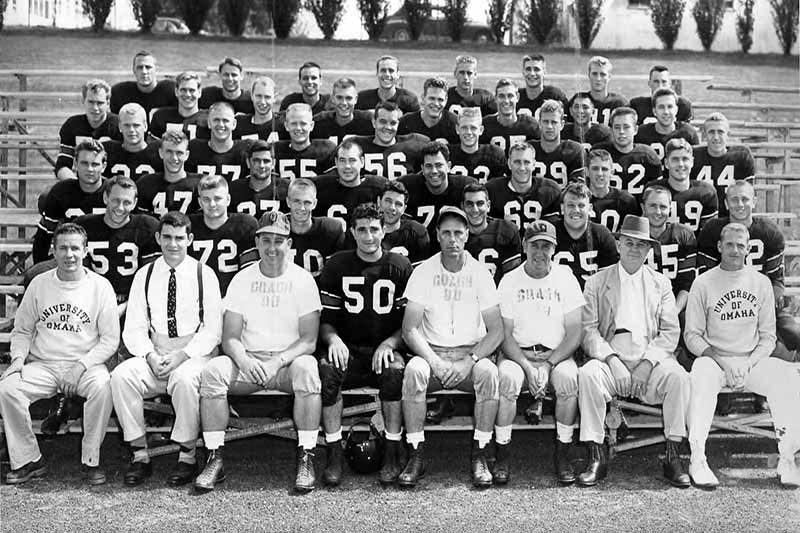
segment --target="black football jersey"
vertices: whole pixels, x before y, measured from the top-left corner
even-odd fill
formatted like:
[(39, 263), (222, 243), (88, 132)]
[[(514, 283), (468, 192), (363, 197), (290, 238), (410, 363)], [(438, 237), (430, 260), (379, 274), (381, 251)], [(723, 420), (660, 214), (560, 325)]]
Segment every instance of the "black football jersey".
[(493, 144), (479, 144), (476, 153), (467, 153), (462, 149), (460, 143), (456, 143), (449, 146), (450, 152), (451, 173), (466, 176), (473, 177), (484, 185), (489, 179), (505, 176), (508, 170), (507, 158), (503, 150)]
[(505, 220), (489, 217), (487, 221), (487, 227), (479, 234), (470, 233), (465, 248), (475, 259), (484, 264), (492, 275), (497, 285), (504, 275), (521, 264), (521, 242), (519, 230), (512, 223)]
[(670, 222), (682, 222), (697, 233), (706, 223), (718, 215), (718, 201), (716, 192), (710, 183), (693, 180), (689, 180), (689, 188), (682, 191), (676, 191), (670, 186), (668, 178), (664, 178), (653, 183), (667, 188), (672, 191), (672, 203), (670, 211)]
[(280, 177), (289, 179), (302, 178), (311, 178), (329, 171), (335, 164), (336, 145), (328, 140), (322, 139), (312, 139), (310, 145), (300, 151), (295, 150), (291, 145), (291, 141), (278, 141), (273, 146), (275, 165), (275, 171)]
[(375, 347), (395, 333), (401, 326), (406, 301), (403, 296), (407, 281), (413, 269), (408, 259), (399, 254), (384, 252), (381, 258), (374, 262), (367, 262), (359, 258), (355, 250), (346, 250), (334, 254), (325, 264), (319, 277), (320, 296), (323, 308), (320, 322), (332, 325), (345, 343), (353, 345)]
[[(330, 94), (325, 94), (319, 93), (319, 99), (312, 107), (311, 105), (312, 114), (316, 115), (317, 114), (331, 109), (333, 105)], [(280, 111), (285, 111), (291, 104), (302, 103), (306, 103), (302, 93), (298, 92), (293, 92), (283, 98), (280, 104)]]
[(420, 152), (424, 145), (430, 141), (428, 137), (420, 134), (409, 134), (396, 137), (396, 142), (391, 146), (383, 146), (375, 143), (373, 137), (357, 136), (352, 139), (361, 146), (364, 153), (365, 161), (364, 171), (393, 180), (407, 174), (411, 174), (421, 170), (422, 159)]
[(175, 93), (175, 84), (173, 80), (165, 79), (157, 82), (155, 89), (149, 93), (144, 93), (140, 91), (135, 81), (124, 81), (116, 84), (111, 88), (110, 103), (110, 112), (118, 114), (120, 109), (124, 104), (131, 103), (137, 103), (143, 107), (147, 113), (148, 119), (151, 115), (151, 110), (163, 107), (177, 107), (178, 103)]
[(586, 230), (579, 238), (573, 239), (569, 234), (562, 219), (554, 219), (553, 222), (556, 228), (557, 240), (556, 252), (553, 259), (554, 263), (568, 265), (577, 279), (582, 289), (587, 279), (599, 270), (615, 264), (619, 258), (615, 240), (611, 233), (604, 226), (590, 221)]
[(561, 189), (567, 185), (570, 174), (584, 167), (585, 150), (577, 141), (563, 140), (557, 148), (551, 152), (546, 152), (541, 146), (541, 141), (530, 141), (535, 150), (535, 157), (534, 176), (553, 180)]
[(538, 120), (539, 114), (539, 109), (545, 100), (551, 99), (561, 102), (565, 111), (568, 109), (568, 100), (566, 95), (560, 88), (549, 85), (544, 85), (540, 94), (533, 99), (529, 98), (524, 87), (519, 89), (519, 94), (518, 101), (516, 106), (518, 114), (529, 114)]
[(188, 173), (184, 178), (172, 183), (165, 180), (163, 172), (143, 176), (137, 181), (138, 195), (138, 201), (137, 206), (140, 211), (158, 217), (169, 211), (179, 211), (185, 214), (190, 214), (199, 210), (199, 206), (196, 186), (202, 176), (198, 174)]
[(590, 220), (606, 227), (612, 232), (616, 232), (625, 216), (629, 214), (641, 216), (641, 208), (631, 194), (626, 191), (614, 188), (610, 188), (608, 194), (601, 198), (592, 196), (591, 201), (592, 207), (592, 211), (590, 215)]
[(86, 230), (88, 254), (86, 259), (87, 265), (95, 272), (105, 277), (111, 282), (116, 294), (126, 301), (135, 274), (139, 268), (160, 255), (160, 249), (154, 237), (158, 227), (158, 220), (146, 214), (132, 214), (127, 224), (119, 228), (111, 228), (105, 223), (103, 214), (93, 214), (79, 217), (74, 221)]
[(494, 96), (491, 92), (485, 89), (477, 88), (473, 88), (472, 94), (468, 96), (463, 96), (459, 94), (455, 86), (448, 88), (446, 109), (455, 114), (458, 115), (463, 107), (479, 107), (483, 115), (493, 114), (497, 112), (496, 104)]
[(511, 189), (510, 185), (511, 177), (490, 180), (486, 185), (491, 203), (489, 215), (495, 218), (504, 219), (512, 223), (522, 234), (529, 224), (545, 216), (558, 213), (560, 208), (560, 189), (553, 181), (542, 178), (532, 178), (532, 186), (526, 193), (519, 193)]
[(572, 140), (581, 144), (587, 152), (595, 145), (612, 142), (612, 134), (611, 129), (607, 126), (602, 124), (592, 123), (589, 128), (584, 130), (577, 127), (575, 123), (569, 122), (562, 128), (561, 135), (562, 140)]
[(390, 233), (386, 233), (381, 245), (385, 250), (400, 254), (407, 257), (411, 262), (415, 266), (432, 255), (431, 250), (431, 240), (426, 228), (420, 223), (409, 218), (403, 217), (400, 221), (400, 225), (398, 229)]
[(516, 123), (509, 127), (504, 126), (498, 122), (498, 115), (494, 114), (483, 118), (484, 131), (480, 138), (480, 144), (492, 144), (499, 147), (507, 155), (511, 146), (518, 143), (523, 143), (540, 138), (540, 128), (538, 122), (530, 115), (518, 115)]
[(198, 104), (200, 109), (209, 109), (214, 103), (221, 102), (226, 102), (232, 105), (235, 113), (254, 113), (254, 108), (249, 91), (242, 90), (238, 98), (232, 100), (225, 97), (221, 87), (213, 86), (208, 87), (203, 87)]
[(398, 134), (403, 135), (411, 133), (418, 133), (427, 136), (429, 139), (447, 144), (459, 142), (459, 138), (456, 130), (458, 118), (454, 113), (444, 110), (439, 121), (430, 128), (424, 122), (421, 115), (422, 111), (405, 114), (400, 120), (398, 128)]
[(591, 148), (596, 149), (604, 149), (610, 153), (613, 161), (613, 174), (610, 179), (610, 186), (628, 191), (639, 203), (646, 184), (661, 178), (663, 170), (661, 161), (657, 154), (650, 147), (639, 144), (634, 144), (632, 151), (628, 153), (623, 153), (616, 149), (613, 143), (600, 143)]
[(370, 175), (363, 176), (360, 184), (354, 187), (348, 187), (340, 183), (337, 170), (331, 173), (319, 176), (313, 179), (317, 189), (317, 204), (312, 215), (334, 218), (340, 222), (345, 232), (350, 225), (350, 217), (356, 207), (363, 203), (370, 203), (375, 204), (383, 191), (388, 180), (382, 177)]
[(228, 286), (236, 273), (254, 261), (258, 260), (258, 253), (255, 247), (255, 232), (258, 226), (257, 221), (249, 215), (242, 213), (229, 213), (229, 218), (223, 225), (216, 229), (210, 229), (205, 223), (203, 213), (197, 213), (190, 216), (194, 238), (189, 248), (188, 253), (197, 260), (209, 266), (217, 275), (223, 297)]
[(224, 177), (228, 183), (250, 175), (246, 160), (246, 155), (249, 145), (249, 141), (240, 140), (235, 142), (229, 151), (219, 153), (213, 150), (207, 140), (201, 139), (195, 139), (189, 142), (189, 157), (185, 164), (185, 170), (189, 172), (210, 175), (216, 175)]
[(83, 141), (93, 139), (102, 142), (113, 140), (121, 141), (122, 137), (119, 129), (118, 116), (109, 112), (105, 121), (95, 128), (91, 126), (85, 114), (71, 116), (63, 123), (59, 131), (60, 147), (55, 166), (56, 174), (62, 167), (72, 168), (74, 163), (75, 147)]
[(184, 133), (189, 140), (198, 138), (198, 130), (206, 130), (201, 132), (199, 138), (208, 138), (207, 117), (207, 112), (203, 111), (199, 111), (189, 116), (185, 117), (180, 114), (177, 107), (161, 108), (155, 111), (150, 122), (149, 133), (155, 138), (160, 139), (165, 132), (170, 131), (180, 131)]
[(693, 147), (694, 162), (690, 177), (697, 180), (709, 182), (717, 191), (720, 216), (726, 216), (728, 211), (725, 201), (725, 190), (736, 180), (748, 179), (755, 175), (755, 161), (749, 148), (743, 145), (729, 146), (725, 154), (719, 157), (713, 157), (709, 154), (706, 146), (697, 146)]
[(150, 141), (144, 149), (137, 152), (131, 152), (125, 149), (120, 141), (108, 141), (103, 143), (107, 154), (107, 163), (103, 175), (107, 178), (114, 176), (121, 175), (136, 181), (142, 176), (163, 171), (163, 162), (159, 154), (160, 141)]
[(353, 119), (348, 123), (341, 125), (336, 122), (336, 111), (324, 111), (314, 116), (314, 127), (311, 133), (311, 139), (326, 139), (332, 142), (338, 146), (344, 139), (353, 136), (370, 136), (374, 135), (374, 128), (371, 121), (371, 115), (368, 111), (358, 110), (353, 110)]
[(234, 140), (238, 140), (242, 139), (247, 141), (264, 140), (271, 144), (279, 140), (288, 140), (291, 138), (285, 128), (283, 113), (273, 115), (273, 120), (264, 123), (256, 124), (252, 122), (253, 114), (240, 114), (236, 115), (237, 124), (233, 131), (232, 136)]
[[(420, 109), (419, 101), (417, 95), (407, 89), (397, 87), (394, 95), (386, 101), (394, 102), (403, 113), (415, 112)], [(381, 100), (378, 94), (378, 88), (359, 91), (355, 109), (373, 111), (377, 105)]]
[[(655, 122), (656, 120), (653, 114), (652, 97), (650, 96), (633, 97), (629, 102), (629, 106), (636, 110), (638, 118), (638, 124), (641, 125), (647, 123)], [(676, 117), (678, 121), (687, 122), (692, 119), (692, 105), (690, 101), (682, 96), (678, 96), (677, 111)]]
[(689, 123), (678, 122), (674, 131), (667, 134), (661, 134), (656, 129), (655, 123), (648, 123), (640, 126), (634, 140), (637, 143), (646, 145), (653, 149), (663, 162), (665, 154), (665, 147), (668, 141), (675, 138), (682, 138), (688, 141), (691, 145), (695, 145), (699, 144), (699, 136), (696, 129)]
[(301, 234), (291, 231), (292, 248), (290, 252), (290, 259), (296, 264), (311, 273), (315, 278), (319, 276), (326, 261), (335, 253), (341, 250), (344, 242), (344, 232), (339, 221), (328, 217), (313, 217), (311, 230)]
[[(618, 107), (626, 106), (628, 105), (628, 101), (623, 95), (611, 92), (609, 92), (604, 100), (599, 100), (590, 95), (590, 98), (594, 104), (595, 108), (592, 117), (592, 122), (596, 122), (604, 125), (609, 126), (611, 112)], [(569, 108), (565, 108), (567, 114), (569, 119), (572, 119)]]
[(477, 182), (474, 178), (452, 174), (448, 175), (448, 187), (441, 194), (434, 194), (430, 192), (425, 183), (425, 177), (421, 174), (410, 174), (399, 179), (407, 188), (409, 196), (405, 213), (421, 223), (428, 230), (432, 244), (438, 248), (438, 244), (435, 239), (435, 234), (440, 209), (445, 206), (460, 207), (464, 188), (468, 184)]
[(657, 239), (660, 243), (652, 247), (647, 257), (647, 265), (669, 278), (675, 295), (684, 290), (688, 292), (696, 276), (697, 248), (697, 241), (693, 231), (688, 227), (679, 223), (675, 224), (668, 222), (665, 230)]
[(270, 184), (260, 191), (256, 191), (251, 187), (249, 178), (233, 181), (229, 187), (231, 202), (229, 206), (229, 212), (247, 213), (259, 221), (264, 213), (271, 211), (280, 211), (285, 213), (289, 211), (286, 201), (289, 183), (289, 179), (272, 176)]

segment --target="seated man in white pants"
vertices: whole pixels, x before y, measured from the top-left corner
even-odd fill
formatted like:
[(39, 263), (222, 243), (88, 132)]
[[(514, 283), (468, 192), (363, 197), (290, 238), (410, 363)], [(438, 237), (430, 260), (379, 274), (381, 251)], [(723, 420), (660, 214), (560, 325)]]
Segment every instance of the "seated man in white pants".
[(116, 414), (123, 431), (123, 438), (132, 447), (133, 459), (124, 476), (124, 485), (138, 486), (153, 474), (147, 447), (147, 439), (143, 405), (144, 399), (167, 393), (171, 395), (175, 416), (171, 439), (181, 447), (176, 467), (166, 480), (170, 486), (180, 486), (192, 481), (197, 472), (196, 443), (199, 433), (199, 387), (202, 368), (216, 353), (221, 337), (222, 304), (217, 276), (212, 269), (186, 254), (193, 238), (190, 218), (178, 211), (169, 211), (162, 216), (155, 236), (163, 256), (139, 270), (132, 281), (122, 338), (132, 357), (115, 368), (110, 379)]
[(62, 392), (66, 397), (79, 396), (86, 398), (83, 410), (84, 432), (82, 443), (81, 460), (89, 485), (105, 484), (106, 476), (99, 463), (100, 447), (104, 439), (112, 407), (108, 370), (104, 363), (116, 350), (119, 343), (119, 325), (114, 291), (109, 281), (82, 265), (87, 253), (87, 235), (82, 227), (72, 223), (65, 223), (56, 227), (53, 234), (53, 250), (57, 267), (35, 277), (29, 285), (17, 310), (10, 338), (10, 364), (0, 378), (0, 409), (7, 441), (11, 470), (6, 476), (6, 484), (18, 484), (45, 474), (46, 466), (33, 431), (29, 407), (32, 402)]
[(689, 473), (694, 484), (702, 488), (712, 488), (718, 485), (718, 480), (706, 462), (705, 447), (719, 392), (724, 386), (756, 393), (767, 397), (777, 438), (780, 457), (777, 470), (781, 483), (787, 486), (800, 486), (800, 470), (796, 467), (794, 455), (800, 448), (800, 373), (796, 365), (771, 356), (776, 344), (776, 321), (773, 290), (769, 278), (744, 263), (749, 250), (749, 232), (743, 224), (729, 223), (722, 229), (719, 242), (720, 264), (697, 277), (689, 293), (684, 336), (687, 348), (696, 356), (691, 373), (691, 395), (689, 411), (689, 439), (691, 454)]
[(556, 395), (555, 413), (557, 434), (555, 461), (556, 475), (559, 482), (566, 485), (574, 482), (576, 475), (569, 458), (578, 411), (578, 368), (572, 355), (580, 346), (582, 335), (581, 312), (584, 300), (580, 285), (568, 266), (554, 265), (552, 261), (556, 246), (556, 228), (548, 222), (541, 220), (531, 223), (525, 231), (523, 244), (526, 262), (504, 276), (499, 285), (500, 305), (505, 334), (501, 347), (502, 355), (498, 363), (500, 398), (497, 420), (495, 424), (496, 460), (493, 471), (493, 483), (506, 483), (509, 477), (508, 450), (518, 397), (524, 385), (535, 398), (542, 398), (550, 384)]
[(287, 259), (291, 244), (289, 220), (282, 212), (270, 211), (261, 217), (255, 238), (260, 260), (237, 273), (228, 288), (224, 302), (222, 349), (226, 355), (214, 358), (203, 370), (200, 392), (200, 408), (204, 441), (209, 453), (205, 468), (195, 481), (195, 488), (199, 493), (214, 490), (215, 484), (224, 480), (223, 447), (229, 416), (228, 394), (245, 395), (261, 390), (277, 390), (294, 394), (293, 416), (298, 436), (295, 487), (296, 492), (308, 492), (314, 489), (315, 477), (313, 454), (319, 431), (321, 412), (321, 384), (314, 352), (319, 328), (321, 305), (317, 285), (310, 273)]
[(582, 316), (584, 332), (583, 349), (590, 359), (579, 371), (580, 439), (589, 445), (589, 460), (586, 470), (577, 477), (577, 484), (584, 486), (593, 486), (607, 475), (607, 458), (603, 447), (606, 404), (615, 396), (637, 398), (645, 404), (662, 404), (666, 450), (663, 474), (671, 485), (682, 488), (690, 487), (690, 479), (680, 461), (679, 445), (686, 436), (686, 416), (689, 401), (690, 383), (688, 375), (673, 356), (681, 332), (670, 279), (644, 264), (651, 247), (658, 242), (650, 238), (649, 223), (647, 218), (627, 214), (617, 235), (617, 246), (620, 258), (618, 263), (590, 277), (584, 289), (585, 305)]
[(424, 472), (424, 423), (426, 407), (426, 392), (452, 388), (475, 393), (475, 426), (471, 464), (473, 485), (480, 487), (492, 486), (492, 475), (486, 462), (486, 445), (491, 441), (493, 424), (496, 418), (499, 398), (497, 368), (490, 358), (503, 339), (503, 328), (500, 314), (498, 294), (489, 270), (464, 250), (469, 233), (467, 216), (461, 209), (445, 205), (440, 209), (436, 235), (442, 251), (421, 263), (410, 276), (405, 293), (407, 304), (402, 326), (403, 339), (413, 357), (407, 364), (403, 381), (402, 404), (406, 435), (410, 450), (408, 463), (398, 478), (399, 486), (414, 487)]

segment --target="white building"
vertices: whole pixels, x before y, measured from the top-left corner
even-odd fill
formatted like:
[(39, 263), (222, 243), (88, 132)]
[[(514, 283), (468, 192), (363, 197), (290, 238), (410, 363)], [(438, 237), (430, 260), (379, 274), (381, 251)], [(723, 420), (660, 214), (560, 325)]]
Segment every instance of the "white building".
[[(5, 26), (50, 27), (55, 27), (71, 29), (89, 27), (91, 23), (90, 19), (83, 14), (82, 0), (7, 0), (4, 22)], [(134, 30), (138, 27), (129, 0), (114, 0), (107, 22), (108, 28), (123, 30)]]

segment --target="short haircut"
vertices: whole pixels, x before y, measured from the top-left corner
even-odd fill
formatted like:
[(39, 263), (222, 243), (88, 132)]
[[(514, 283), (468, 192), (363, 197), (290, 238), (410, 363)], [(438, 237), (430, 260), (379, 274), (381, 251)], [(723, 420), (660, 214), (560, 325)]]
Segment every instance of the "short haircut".
[(450, 152), (448, 146), (444, 143), (437, 141), (432, 141), (422, 147), (419, 153), (420, 159), (424, 160), (424, 156), (435, 156), (438, 154), (442, 154), (447, 161), (450, 161)]
[(672, 152), (680, 150), (685, 150), (689, 152), (689, 154), (693, 156), (693, 150), (692, 146), (686, 139), (678, 137), (669, 140), (666, 144), (664, 148), (664, 155), (665, 161)]
[(402, 112), (395, 102), (387, 101), (379, 102), (376, 106), (374, 110), (374, 114), (377, 115), (378, 111), (383, 110), (390, 112), (398, 112), (396, 111)]
[(175, 86), (178, 87), (184, 82), (189, 81), (196, 81), (199, 88), (202, 86), (202, 81), (199, 74), (195, 72), (187, 71), (183, 71), (176, 76), (175, 81)]
[(260, 139), (251, 143), (248, 148), (247, 153), (247, 158), (248, 160), (252, 157), (254, 153), (258, 152), (267, 151), (271, 153), (271, 145), (266, 141)]
[(359, 157), (363, 157), (363, 147), (357, 142), (352, 138), (347, 138), (342, 141), (338, 146), (336, 152), (337, 158), (340, 150), (348, 150), (352, 148), (357, 148), (359, 153)]
[(534, 61), (541, 62), (544, 64), (546, 64), (545, 56), (539, 53), (535, 53), (531, 54), (527, 54), (522, 57), (522, 65), (529, 61)]
[(535, 148), (530, 144), (526, 142), (516, 142), (509, 148), (508, 152), (508, 156), (509, 160), (512, 152), (523, 151), (530, 151), (535, 159), (536, 152)]
[(740, 223), (734, 222), (730, 222), (723, 227), (720, 233), (719, 242), (722, 242), (727, 234), (728, 233), (737, 233), (745, 235), (745, 239), (749, 242), (749, 232), (748, 228), (744, 225)]
[(189, 139), (183, 131), (179, 130), (167, 130), (162, 134), (161, 139), (161, 144), (167, 143), (179, 145), (177, 144), (188, 143)]
[(723, 113), (719, 112), (712, 112), (705, 118), (703, 125), (704, 130), (709, 122), (719, 122), (724, 124), (726, 129), (730, 129), (729, 121)]
[(290, 182), (287, 192), (287, 197), (291, 195), (292, 191), (296, 189), (300, 189), (311, 190), (316, 198), (317, 190), (316, 186), (313, 181), (307, 178), (296, 178)]
[(379, 220), (382, 227), (384, 225), (383, 214), (379, 208), (373, 203), (362, 203), (355, 207), (351, 216), (350, 225), (351, 228), (355, 228), (358, 219)]
[(614, 121), (617, 117), (626, 116), (628, 115), (633, 117), (634, 124), (638, 124), (638, 114), (635, 109), (626, 106), (622, 106), (616, 108), (612, 110), (609, 120), (609, 126), (613, 125)]
[(753, 186), (749, 181), (742, 179), (737, 179), (726, 188), (725, 193), (727, 199), (728, 192), (741, 189), (748, 189), (752, 196), (755, 196), (755, 190)]
[(468, 228), (468, 221), (458, 214), (452, 211), (446, 211), (440, 214), (437, 221), (436, 225), (437, 229), (441, 226), (446, 219), (452, 219), (457, 220), (466, 228)]
[(332, 93), (337, 89), (345, 89), (352, 88), (356, 89), (356, 82), (351, 78), (347, 77), (343, 77), (336, 80), (333, 84), (332, 89)]
[(400, 63), (398, 58), (394, 56), (390, 55), (384, 55), (380, 57), (379, 57), (377, 61), (376, 62), (376, 73), (379, 67), (379, 66), (382, 61), (387, 61), (387, 60), (395, 62), (397, 70), (399, 70)]
[(53, 247), (56, 247), (59, 235), (80, 235), (82, 238), (84, 248), (87, 244), (88, 238), (86, 230), (78, 224), (71, 222), (61, 222), (54, 230), (52, 239)]
[(448, 88), (447, 83), (444, 79), (440, 78), (429, 78), (424, 81), (423, 88), (423, 95), (425, 95), (429, 88), (441, 89), (442, 90), (447, 91)]
[(138, 51), (133, 57), (132, 63), (135, 67), (135, 65), (137, 58), (142, 57), (151, 57), (155, 58), (154, 54), (148, 50), (144, 49)]
[(111, 89), (109, 84), (105, 80), (94, 78), (86, 81), (81, 87), (82, 100), (85, 100), (88, 94), (104, 90), (106, 94), (106, 100), (109, 101)]
[(456, 57), (455, 63), (456, 67), (460, 64), (469, 64), (477, 66), (478, 61), (475, 56), (465, 54), (461, 54)]
[(121, 120), (124, 115), (133, 116), (137, 116), (141, 117), (146, 125), (147, 119), (147, 114), (144, 108), (139, 104), (134, 102), (130, 102), (123, 105), (119, 110), (118, 115)]
[(160, 234), (164, 226), (168, 225), (177, 228), (185, 227), (188, 235), (192, 232), (192, 228), (191, 221), (187, 215), (179, 211), (169, 211), (161, 216), (157, 229), (157, 232)]
[(265, 76), (259, 76), (254, 79), (251, 85), (251, 93), (254, 92), (256, 85), (263, 85), (274, 92), (275, 88), (275, 84), (273, 80), (269, 77)]
[(197, 188), (198, 196), (203, 191), (213, 190), (219, 188), (223, 188), (227, 191), (229, 188), (228, 183), (223, 176), (213, 174), (211, 175), (204, 175), (197, 184)]
[(127, 190), (133, 190), (135, 199), (138, 197), (138, 188), (135, 182), (129, 177), (122, 175), (115, 175), (105, 181), (103, 185), (104, 189), (104, 193), (109, 194), (114, 186), (117, 186)]
[(237, 58), (228, 56), (224, 58), (218, 67), (218, 72), (222, 72), (223, 67), (226, 65), (232, 66), (236, 68), (241, 72), (243, 71), (243, 65), (241, 61)]
[(464, 119), (475, 119), (479, 122), (482, 122), (482, 113), (481, 108), (476, 106), (477, 107), (463, 107), (457, 117), (457, 122), (460, 123)]
[(315, 68), (319, 70), (321, 75), (322, 70), (320, 65), (317, 63), (312, 61), (309, 61), (305, 62), (299, 67), (298, 72), (298, 77), (299, 79), (302, 74), (303, 69), (311, 68)]
[(83, 141), (77, 145), (74, 152), (76, 161), (78, 159), (81, 152), (90, 152), (96, 155), (102, 155), (102, 160), (105, 162), (107, 158), (106, 150), (102, 144), (98, 140), (92, 139), (88, 139)]
[(594, 159), (599, 159), (602, 161), (613, 161), (611, 154), (607, 150), (603, 149), (592, 149), (588, 154), (587, 161), (590, 162)]
[(577, 99), (588, 100), (592, 107), (595, 107), (594, 101), (592, 100), (591, 93), (587, 91), (579, 91), (574, 94), (568, 101), (568, 107), (571, 107)]
[(564, 112), (563, 105), (560, 101), (552, 99), (545, 99), (539, 109), (539, 117), (543, 113), (557, 113), (563, 116)]
[(596, 65), (602, 67), (608, 67), (608, 71), (610, 72), (613, 70), (613, 66), (610, 60), (603, 56), (596, 55), (590, 58), (587, 64), (587, 70), (590, 70), (592, 65)]
[(380, 195), (381, 199), (387, 192), (392, 192), (402, 194), (406, 203), (407, 203), (409, 196), (408, 190), (402, 182), (394, 180), (390, 180), (385, 185)]
[(673, 96), (677, 106), (678, 97), (676, 93), (673, 89), (669, 88), (659, 88), (653, 93), (651, 98), (652, 106), (655, 107), (656, 105), (657, 99), (666, 96)]
[(653, 74), (654, 73), (669, 72), (669, 68), (667, 66), (661, 65), (654, 65), (650, 70), (649, 72), (648, 79), (651, 79)]
[(587, 200), (591, 198), (591, 192), (587, 185), (581, 181), (573, 181), (568, 184), (563, 190), (561, 194), (561, 202), (563, 203), (565, 199), (568, 194), (578, 197), (586, 198)]
[(284, 115), (284, 121), (290, 113), (305, 113), (313, 116), (313, 112), (311, 107), (308, 103), (300, 102), (290, 104), (286, 109)]
[(645, 187), (642, 197), (642, 203), (645, 204), (651, 195), (657, 193), (665, 193), (668, 197), (671, 202), (672, 196), (672, 191), (667, 187), (663, 185), (659, 184), (652, 184)]
[(225, 111), (231, 114), (235, 115), (235, 111), (233, 107), (230, 103), (222, 101), (213, 103), (208, 110), (209, 115), (214, 112), (219, 111)]
[(464, 188), (462, 192), (462, 204), (465, 199), (467, 194), (476, 193), (484, 193), (487, 200), (489, 200), (489, 193), (485, 185), (478, 183), (468, 183)]
[(514, 81), (508, 78), (500, 78), (497, 83), (495, 87), (495, 95), (501, 87), (509, 86), (512, 86), (516, 88), (516, 85)]

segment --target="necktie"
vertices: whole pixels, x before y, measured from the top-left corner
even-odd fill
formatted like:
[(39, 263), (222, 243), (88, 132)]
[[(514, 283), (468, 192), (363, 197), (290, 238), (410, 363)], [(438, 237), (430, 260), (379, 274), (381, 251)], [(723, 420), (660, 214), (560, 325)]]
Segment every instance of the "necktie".
[(170, 275), (168, 283), (167, 310), (167, 316), (168, 334), (170, 338), (178, 337), (176, 318), (176, 282), (175, 269), (170, 267)]

